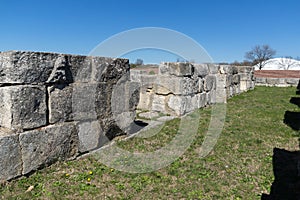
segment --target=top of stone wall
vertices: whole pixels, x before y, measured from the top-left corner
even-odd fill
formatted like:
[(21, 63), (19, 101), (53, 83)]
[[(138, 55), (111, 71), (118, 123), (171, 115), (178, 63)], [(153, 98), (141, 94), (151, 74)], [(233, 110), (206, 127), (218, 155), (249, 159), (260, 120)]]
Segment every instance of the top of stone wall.
[(52, 53), (39, 52), (21, 51), (9, 51), (0, 53), (0, 84), (30, 84), (53, 83), (62, 83), (85, 82), (115, 82), (122, 77), (125, 73), (129, 71), (129, 60), (117, 58), (97, 57)]
[(220, 69), (220, 66), (212, 63), (199, 64), (195, 63), (191, 63), (185, 62), (186, 63), (180, 62), (162, 62), (159, 66), (159, 75), (170, 75), (180, 77), (188, 77), (193, 76), (204, 77), (209, 74), (215, 74), (219, 73)]

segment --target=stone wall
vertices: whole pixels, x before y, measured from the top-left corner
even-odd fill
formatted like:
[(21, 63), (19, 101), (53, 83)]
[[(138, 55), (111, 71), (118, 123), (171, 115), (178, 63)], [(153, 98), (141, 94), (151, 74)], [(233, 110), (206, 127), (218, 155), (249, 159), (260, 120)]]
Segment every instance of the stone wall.
[(204, 107), (211, 104), (218, 103), (224, 103), (230, 97), (254, 88), (254, 68), (243, 66), (239, 67), (226, 65), (204, 64), (178, 63), (160, 63), (158, 75), (149, 75), (142, 71), (134, 71), (131, 75), (131, 80), (140, 84), (140, 100), (138, 105), (138, 109), (145, 110), (162, 112), (163, 113), (177, 116), (181, 116), (198, 108)]
[(0, 180), (8, 180), (28, 173), (59, 160), (71, 159), (81, 154), (100, 147), (116, 136), (125, 134), (135, 117), (135, 111), (138, 100), (138, 94), (134, 95), (132, 88), (136, 89), (129, 80), (129, 63), (127, 59), (116, 59), (100, 57), (93, 57), (48, 53), (12, 51), (0, 53)]
[(288, 87), (292, 86), (296, 87), (298, 84), (300, 80), (299, 78), (278, 78), (260, 77), (256, 77), (256, 85), (259, 86), (267, 86), (284, 87)]

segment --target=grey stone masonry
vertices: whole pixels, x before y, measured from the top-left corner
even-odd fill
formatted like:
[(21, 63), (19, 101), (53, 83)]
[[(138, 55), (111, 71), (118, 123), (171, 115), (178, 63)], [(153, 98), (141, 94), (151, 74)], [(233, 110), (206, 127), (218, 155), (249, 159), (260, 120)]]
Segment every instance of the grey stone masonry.
[(49, 53), (20, 51), (0, 52), (0, 162), (0, 180), (8, 180), (26, 174), (60, 160), (72, 159), (81, 154), (98, 148), (106, 144), (116, 136), (127, 134), (135, 116), (135, 112), (139, 99), (139, 89), (136, 84), (130, 81), (129, 61), (125, 59)]
[(256, 77), (255, 84), (259, 86), (267, 86), (284, 87), (288, 87), (292, 86), (296, 87), (299, 83), (300, 79), (298, 78), (278, 78), (260, 77)]
[(254, 88), (254, 84), (253, 67), (242, 66), (220, 65), (209, 63), (198, 64), (186, 63), (176, 63), (164, 62), (159, 65), (158, 75), (152, 75), (152, 77), (141, 72), (135, 71), (135, 73), (131, 75), (131, 80), (139, 83), (141, 87), (138, 108), (144, 110), (154, 111), (177, 116), (181, 116), (198, 108), (201, 108), (216, 103), (226, 103), (228, 97), (236, 95), (240, 93)]

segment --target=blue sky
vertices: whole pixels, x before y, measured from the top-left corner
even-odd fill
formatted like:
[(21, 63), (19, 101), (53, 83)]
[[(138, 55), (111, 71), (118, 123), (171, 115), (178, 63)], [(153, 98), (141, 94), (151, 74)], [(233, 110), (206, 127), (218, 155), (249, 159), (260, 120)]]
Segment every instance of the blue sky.
[[(121, 32), (135, 28), (148, 27), (159, 27), (171, 29), (182, 33), (192, 38), (205, 48), (215, 62), (224, 62), (243, 61), (245, 52), (255, 45), (260, 44), (268, 44), (277, 51), (276, 56), (290, 56), (295, 57), (300, 56), (300, 1), (294, 0), (277, 1), (273, 0), (188, 0), (181, 1), (153, 0), (146, 1), (140, 0), (71, 0), (43, 0), (31, 0), (21, 1), (11, 0), (7, 1), (1, 0), (0, 15), (0, 51), (15, 50), (26, 50), (56, 52), (86, 55), (100, 43), (112, 36)], [(146, 63), (158, 62), (162, 59), (162, 54), (147, 51), (128, 54), (132, 62), (138, 57), (142, 57)], [(177, 57), (166, 54), (166, 61), (171, 61)]]

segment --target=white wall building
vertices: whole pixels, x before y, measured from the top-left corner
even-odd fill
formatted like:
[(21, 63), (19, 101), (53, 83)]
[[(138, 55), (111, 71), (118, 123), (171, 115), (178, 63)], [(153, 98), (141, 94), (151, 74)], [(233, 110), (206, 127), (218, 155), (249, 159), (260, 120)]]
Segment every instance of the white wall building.
[[(270, 59), (266, 61), (265, 60), (265, 64), (262, 69), (263, 70), (300, 70), (300, 61), (294, 59), (286, 58), (273, 58), (275, 59)], [(257, 64), (255, 67), (255, 70), (259, 70), (259, 68)]]

